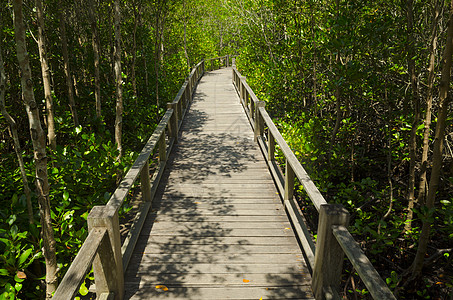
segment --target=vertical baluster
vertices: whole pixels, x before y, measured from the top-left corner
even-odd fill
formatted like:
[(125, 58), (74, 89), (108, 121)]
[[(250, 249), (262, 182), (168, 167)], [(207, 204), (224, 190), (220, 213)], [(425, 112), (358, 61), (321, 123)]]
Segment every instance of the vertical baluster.
[(167, 161), (166, 144), (165, 134), (163, 132), (159, 140), (159, 162), (162, 163)]
[(115, 206), (95, 206), (90, 212), (87, 219), (88, 226), (88, 230), (98, 227), (102, 227), (107, 229), (108, 235), (104, 240), (93, 262), (93, 266), (96, 288), (97, 297), (100, 298), (102, 294), (108, 294), (113, 292), (115, 296), (115, 300), (122, 300), (124, 297), (124, 274), (121, 250), (121, 241), (119, 229), (119, 220), (117, 210)]
[(344, 253), (332, 232), (332, 225), (339, 225), (348, 226), (349, 220), (349, 213), (342, 205), (336, 204), (324, 204), (320, 206), (318, 226), (316, 247), (315, 256), (315, 263), (312, 278), (312, 288), (316, 299), (324, 299), (323, 289), (331, 288), (338, 291), (340, 283), (340, 279), (344, 257)]
[(262, 107), (264, 108), (265, 106), (265, 102), (263, 101), (258, 101), (255, 106), (255, 119), (254, 138), (255, 142), (257, 142), (259, 136), (263, 136), (264, 130), (264, 121), (260, 112), (259, 108)]
[(272, 161), (275, 160), (275, 140), (270, 130), (268, 130), (268, 158), (267, 156), (268, 161)]
[(292, 199), (294, 192), (294, 182), (295, 176), (294, 171), (291, 166), (288, 160), (286, 160), (285, 177), (284, 197), (284, 200), (288, 200)]
[(143, 201), (149, 202), (152, 200), (151, 197), (151, 187), (149, 173), (149, 161), (146, 161), (145, 165), (143, 167), (141, 172), (140, 173), (140, 184), (142, 193), (142, 197)]

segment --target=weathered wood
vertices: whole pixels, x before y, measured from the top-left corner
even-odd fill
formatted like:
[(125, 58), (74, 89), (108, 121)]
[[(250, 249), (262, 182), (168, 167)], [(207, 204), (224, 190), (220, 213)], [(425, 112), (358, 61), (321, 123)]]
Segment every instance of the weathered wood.
[(268, 153), (267, 157), (268, 161), (272, 161), (275, 160), (275, 140), (272, 134), (269, 131), (268, 136), (268, 148), (267, 146)]
[[(130, 300), (145, 299), (161, 299), (184, 300), (195, 299), (193, 300), (206, 299), (214, 299), (218, 300), (229, 299), (237, 300), (250, 299), (259, 299), (258, 297), (265, 299), (279, 300), (282, 299), (314, 299), (311, 292), (307, 291), (308, 286), (302, 285), (293, 285), (289, 284), (285, 286), (271, 285), (260, 287), (247, 286), (245, 283), (243, 287), (229, 287), (227, 286), (223, 288), (215, 287), (173, 287), (165, 292), (152, 286), (150, 290), (145, 292), (144, 289), (139, 289), (135, 292), (128, 294)], [(278, 280), (278, 275), (274, 277)]]
[(332, 226), (333, 234), (346, 255), (349, 259), (357, 272), (359, 273), (360, 277), (375, 300), (376, 299), (380, 299), (384, 300), (389, 299), (396, 299), (395, 297), (381, 277), (377, 272), (356, 241), (354, 239), (345, 226), (336, 226)]
[[(222, 285), (232, 287), (247, 287), (266, 286), (271, 281), (270, 278), (278, 276), (281, 281), (291, 282), (298, 281), (298, 285), (309, 285), (312, 277), (307, 274), (293, 272), (291, 273), (272, 274), (266, 273), (245, 273), (231, 272), (228, 274), (218, 274), (214, 273), (208, 274), (196, 274), (192, 273), (186, 274), (183, 280), (176, 278), (173, 273), (144, 274), (140, 276), (129, 277), (125, 285), (130, 285), (135, 284), (140, 286), (140, 282), (145, 281), (152, 282), (154, 286), (157, 285), (164, 285), (169, 288), (176, 287), (183, 287), (187, 286), (194, 287), (206, 287)], [(248, 282), (243, 282), (245, 278)]]
[(338, 225), (347, 226), (349, 222), (349, 214), (343, 206), (338, 204), (325, 204), (320, 207), (315, 257), (315, 262), (313, 272), (313, 277), (312, 288), (316, 299), (324, 299), (323, 287), (332, 287), (332, 289), (337, 290), (340, 284), (340, 278), (342, 271), (344, 253), (332, 232), (332, 225)]
[(142, 266), (137, 266), (134, 270), (130, 270), (126, 278), (133, 278), (137, 276), (141, 276), (143, 274), (179, 274), (182, 268), (188, 271), (184, 274), (228, 274), (233, 272), (236, 273), (259, 274), (278, 274), (299, 273), (306, 274), (306, 267), (301, 263), (297, 263), (285, 264), (281, 263), (277, 264), (271, 264), (267, 263), (263, 264), (259, 264), (239, 263), (234, 265), (226, 263), (222, 264), (218, 263), (214, 264), (210, 263), (199, 263), (195, 262), (179, 264), (175, 263), (170, 265), (163, 265), (157, 261), (153, 264)]
[[(153, 204), (154, 210), (148, 215), (127, 271), (128, 288), (135, 289), (130, 295), (140, 293), (142, 298), (165, 297), (172, 299), (182, 296), (169, 291), (177, 286), (186, 288), (188, 292), (181, 297), (188, 299), (217, 299), (227, 295), (236, 276), (243, 274), (253, 274), (257, 284), (286, 290), (296, 286), (293, 297), (310, 298), (312, 294), (309, 287), (310, 275), (285, 211), (259, 149), (253, 141), (254, 135), (237, 100), (234, 87), (229, 83), (217, 78), (230, 72), (213, 71), (200, 82), (182, 127), (181, 138), (168, 158), (169, 169), (164, 174)], [(193, 289), (199, 287), (203, 289), (216, 288), (218, 297), (208, 293), (193, 293)], [(155, 285), (168, 285), (168, 293), (155, 295)], [(247, 300), (248, 289), (254, 285), (252, 277), (249, 288), (234, 292)], [(269, 291), (269, 298), (278, 299), (277, 294)], [(258, 112), (257, 106), (253, 103), (252, 111)], [(217, 284), (217, 280), (222, 280), (224, 284)], [(238, 131), (237, 123), (243, 125)], [(227, 124), (220, 127), (215, 124)], [(211, 272), (204, 275), (199, 272)], [(285, 298), (289, 293), (280, 297)]]
[(178, 119), (176, 111), (176, 105), (173, 103), (167, 103), (167, 112), (170, 111), (172, 112), (171, 116), (169, 120), (168, 127), (169, 132), (169, 136), (174, 139), (174, 142), (177, 143), (178, 141)]
[(89, 232), (88, 236), (80, 249), (78, 253), (57, 289), (52, 299), (57, 300), (73, 299), (78, 293), (80, 287), (84, 280), (86, 275), (90, 269), (96, 254), (107, 232), (106, 228), (95, 228)]
[(101, 294), (101, 296), (97, 299), (102, 300), (114, 300), (115, 298), (115, 294), (111, 292), (112, 293), (105, 293)]
[(285, 171), (285, 179), (284, 196), (284, 200), (288, 200), (293, 198), (294, 192), (294, 184), (295, 176), (294, 171), (288, 160), (286, 160)]
[(154, 149), (158, 141), (165, 130), (169, 121), (173, 114), (173, 110), (168, 110), (162, 118), (159, 124), (145, 145), (141, 152), (132, 166), (111, 197), (107, 204), (109, 206), (113, 206), (117, 209), (121, 206), (125, 198), (132, 187), (133, 184), (139, 175), (144, 166), (148, 161), (150, 156)]
[[(263, 136), (264, 130), (264, 122), (258, 110), (255, 110), (255, 114), (254, 119), (255, 117), (254, 134), (254, 140), (256, 143), (259, 136)], [(265, 103), (264, 101), (260, 101), (256, 103), (256, 108), (265, 107)]]
[(93, 262), (93, 266), (96, 288), (96, 292), (99, 298), (102, 293), (106, 293), (115, 292), (115, 300), (121, 300), (124, 296), (124, 277), (121, 247), (121, 241), (120, 237), (118, 213), (116, 207), (112, 206), (95, 206), (90, 212), (87, 219), (88, 223), (88, 229), (91, 230), (99, 227), (107, 229), (108, 237), (107, 242), (102, 244)]
[(307, 261), (312, 272), (314, 268), (315, 254), (315, 245), (309, 232), (305, 224), (305, 219), (304, 219), (299, 207), (293, 197), (292, 199), (283, 201), (284, 203), (293, 225)]
[(291, 150), (283, 138), (265, 109), (261, 107), (259, 110), (265, 122), (280, 148), (287, 160), (287, 161), (291, 166), (300, 183), (302, 184), (309, 197), (319, 212), (319, 210), (321, 205), (327, 203), (313, 182)]
[(144, 202), (141, 206), (139, 211), (136, 216), (126, 238), (123, 243), (121, 248), (122, 258), (123, 270), (126, 270), (140, 234), (146, 219), (148, 212), (151, 207), (151, 202)]
[(151, 186), (149, 172), (149, 161), (146, 161), (140, 173), (140, 184), (142, 195), (142, 201), (149, 202), (152, 200), (151, 195)]

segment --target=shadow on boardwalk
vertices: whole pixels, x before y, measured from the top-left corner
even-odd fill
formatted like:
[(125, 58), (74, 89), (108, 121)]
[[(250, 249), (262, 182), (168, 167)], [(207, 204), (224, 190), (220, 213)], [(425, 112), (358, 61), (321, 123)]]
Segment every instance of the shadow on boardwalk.
[[(184, 122), (181, 138), (170, 157), (151, 211), (145, 224), (126, 273), (126, 299), (261, 299), (308, 299), (312, 297), (307, 285), (311, 280), (282, 206), (279, 200), (261, 153), (253, 142), (253, 135), (244, 115), (229, 115), (217, 108), (225, 104), (203, 108), (207, 95), (203, 93), (197, 93), (197, 106), (191, 109)], [(220, 75), (213, 73), (206, 74), (201, 83), (207, 82)], [(222, 92), (231, 88), (216, 88)]]

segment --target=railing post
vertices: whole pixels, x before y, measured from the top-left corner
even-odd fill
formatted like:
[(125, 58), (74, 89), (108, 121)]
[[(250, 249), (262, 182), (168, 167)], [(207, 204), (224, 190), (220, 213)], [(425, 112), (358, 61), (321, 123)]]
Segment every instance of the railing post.
[(151, 187), (149, 173), (149, 161), (146, 161), (146, 162), (140, 174), (140, 179), (142, 195), (143, 200), (147, 202), (151, 201)]
[(166, 161), (167, 159), (166, 146), (165, 135), (163, 132), (160, 138), (158, 143), (159, 147), (159, 162), (161, 163)]
[(97, 297), (100, 298), (102, 294), (108, 294), (112, 292), (115, 294), (115, 300), (122, 300), (124, 297), (124, 275), (121, 250), (121, 242), (120, 238), (118, 213), (116, 207), (112, 206), (95, 206), (90, 212), (87, 219), (89, 232), (92, 228), (103, 227), (107, 229), (109, 242), (103, 243), (96, 256), (93, 262), (93, 266)]
[(178, 120), (177, 116), (176, 105), (173, 103), (167, 103), (167, 109), (173, 109), (173, 112), (168, 124), (169, 136), (174, 138), (174, 142), (177, 143), (178, 141)]
[(331, 288), (336, 292), (339, 288), (343, 262), (344, 257), (344, 253), (341, 247), (338, 243), (332, 232), (332, 226), (337, 225), (348, 226), (349, 220), (349, 213), (341, 204), (324, 204), (320, 206), (319, 215), (319, 220), (318, 224), (315, 260), (312, 278), (312, 288), (316, 299), (325, 299), (325, 291)]
[[(187, 99), (187, 107), (192, 101), (192, 91), (193, 87), (186, 87)], [(196, 81), (195, 79), (194, 82)], [(196, 78), (198, 78), (197, 76)]]
[(262, 107), (264, 108), (265, 107), (265, 103), (264, 101), (260, 101), (255, 103), (255, 120), (254, 137), (254, 141), (257, 142), (258, 138), (258, 136), (263, 136), (264, 130), (264, 121), (261, 115), (259, 108)]
[(284, 197), (284, 200), (291, 200), (294, 194), (294, 184), (295, 176), (294, 171), (290, 164), (288, 160), (286, 160), (285, 175)]
[(275, 158), (275, 140), (270, 130), (268, 130), (268, 161), (273, 161)]
[(229, 55), (226, 55), (226, 66), (228, 69), (229, 65)]

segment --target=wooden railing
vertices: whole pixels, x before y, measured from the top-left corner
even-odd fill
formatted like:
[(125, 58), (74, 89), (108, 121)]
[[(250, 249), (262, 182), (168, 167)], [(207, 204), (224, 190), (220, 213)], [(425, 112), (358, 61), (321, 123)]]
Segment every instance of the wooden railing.
[(207, 70), (211, 71), (214, 70), (219, 69), (222, 67), (228, 67), (232, 64), (230, 64), (231, 60), (232, 57), (229, 55), (225, 55), (227, 56), (224, 56), (212, 58), (205, 60), (205, 65), (207, 69)]
[[(194, 67), (173, 101), (168, 104), (166, 112), (134, 163), (105, 206), (94, 206), (87, 218), (89, 234), (59, 286), (52, 299), (59, 300), (73, 299), (78, 293), (79, 289), (87, 274), (93, 266), (97, 298), (121, 300), (124, 296), (124, 271), (127, 267), (136, 243), (151, 205), (166, 164), (168, 156), (174, 144), (178, 139), (178, 133), (185, 114), (192, 99), (192, 95), (197, 83), (205, 71), (205, 60)], [(121, 246), (118, 212), (128, 193), (139, 176), (142, 195), (140, 207), (129, 232), (123, 244)], [(149, 161), (156, 148), (158, 152), (159, 163), (151, 178), (149, 172)]]
[[(247, 83), (246, 78), (239, 73), (233, 61), (233, 82), (245, 111), (254, 130), (255, 140), (259, 145), (265, 157), (282, 198), (285, 209), (292, 223), (312, 275), (312, 288), (316, 299), (340, 299), (338, 292), (343, 265), (344, 253), (351, 262), (374, 299), (396, 299), (352, 236), (347, 229), (349, 221), (349, 213), (343, 206), (336, 204), (328, 204), (322, 195), (287, 144), (265, 109), (265, 103), (260, 101)], [(316, 246), (313, 241), (299, 206), (294, 197), (295, 181), (296, 176), (319, 214)], [(276, 145), (278, 145), (286, 161), (283, 172), (275, 160)]]

